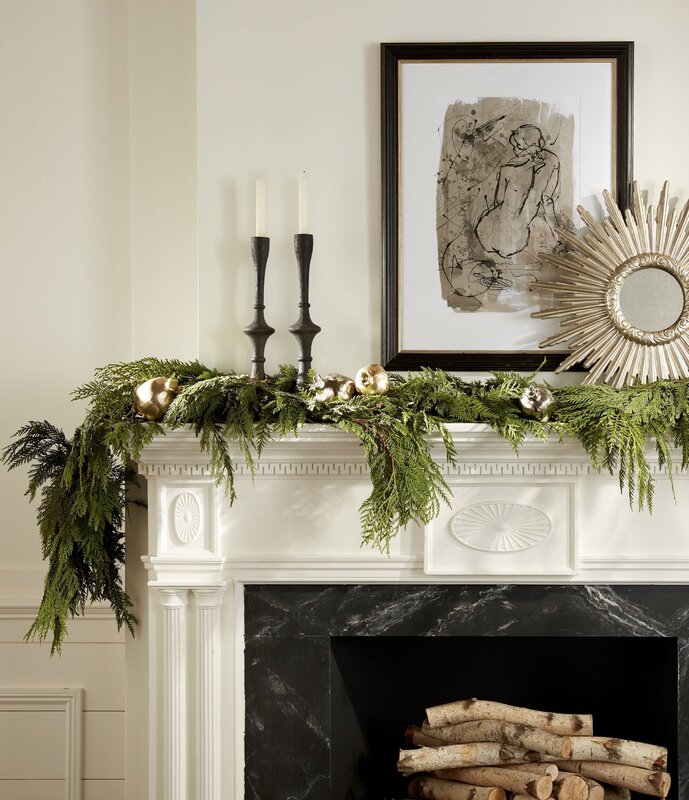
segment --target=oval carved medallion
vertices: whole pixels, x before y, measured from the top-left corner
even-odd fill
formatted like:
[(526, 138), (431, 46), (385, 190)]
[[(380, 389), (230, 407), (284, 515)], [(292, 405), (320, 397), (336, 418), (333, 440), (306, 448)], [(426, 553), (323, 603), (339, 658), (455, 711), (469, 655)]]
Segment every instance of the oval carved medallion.
[(487, 552), (502, 553), (518, 552), (536, 547), (543, 543), (551, 534), (551, 523), (546, 514), (534, 507), (513, 502), (491, 501), (473, 504), (459, 511), (450, 521), (449, 527), (451, 536), (459, 543), (470, 548)]

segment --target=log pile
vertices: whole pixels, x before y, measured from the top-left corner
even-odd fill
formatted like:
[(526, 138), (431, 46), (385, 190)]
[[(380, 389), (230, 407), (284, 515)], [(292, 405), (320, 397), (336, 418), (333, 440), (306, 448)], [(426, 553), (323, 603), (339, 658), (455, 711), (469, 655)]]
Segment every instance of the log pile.
[(396, 769), (410, 778), (409, 797), (430, 800), (604, 800), (630, 800), (632, 793), (665, 798), (670, 790), (671, 779), (667, 769), (667, 749), (661, 746), (608, 737), (594, 736), (592, 716), (543, 712), (474, 698), (426, 709), (426, 718), (421, 725), (408, 725), (405, 739), (414, 749), (401, 749)]

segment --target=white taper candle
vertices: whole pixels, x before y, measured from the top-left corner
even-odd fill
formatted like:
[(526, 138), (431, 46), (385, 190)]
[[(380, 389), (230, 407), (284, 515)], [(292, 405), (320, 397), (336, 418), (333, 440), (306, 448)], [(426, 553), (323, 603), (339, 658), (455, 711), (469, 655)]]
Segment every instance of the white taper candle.
[(255, 234), (258, 238), (266, 235), (266, 185), (264, 179), (258, 178), (256, 181), (256, 207)]
[(304, 170), (299, 173), (298, 188), (298, 233), (309, 233), (309, 198), (308, 175)]

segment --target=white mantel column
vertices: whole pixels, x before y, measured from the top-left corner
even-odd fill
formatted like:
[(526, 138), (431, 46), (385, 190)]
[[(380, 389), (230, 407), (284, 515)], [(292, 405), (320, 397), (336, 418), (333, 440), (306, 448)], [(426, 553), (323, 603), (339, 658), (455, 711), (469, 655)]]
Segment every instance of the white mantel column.
[(163, 610), (162, 631), (163, 715), (162, 747), (163, 755), (163, 800), (188, 800), (188, 729), (187, 712), (188, 698), (187, 675), (187, 658), (188, 622), (187, 617), (188, 589), (163, 588), (158, 590)]
[(196, 650), (196, 685), (195, 689), (196, 711), (196, 800), (220, 800), (220, 762), (221, 758), (220, 739), (220, 691), (220, 616), (226, 588), (194, 588), (193, 593), (195, 610)]

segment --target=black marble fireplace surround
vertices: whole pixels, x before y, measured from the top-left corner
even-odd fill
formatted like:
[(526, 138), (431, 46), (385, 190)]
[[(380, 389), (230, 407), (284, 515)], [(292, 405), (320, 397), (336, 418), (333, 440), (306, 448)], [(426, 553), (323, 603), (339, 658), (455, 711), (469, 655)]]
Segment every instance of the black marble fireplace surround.
[(407, 723), (420, 722), (425, 706), (473, 696), (547, 710), (594, 714), (594, 733), (667, 744), (674, 785), (669, 799), (689, 799), (689, 586), (366, 585), (282, 586), (245, 586), (246, 800), (388, 800), (405, 797), (405, 781), (396, 775), (395, 762)]

